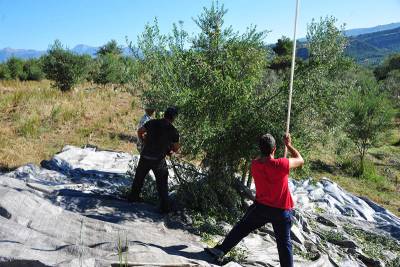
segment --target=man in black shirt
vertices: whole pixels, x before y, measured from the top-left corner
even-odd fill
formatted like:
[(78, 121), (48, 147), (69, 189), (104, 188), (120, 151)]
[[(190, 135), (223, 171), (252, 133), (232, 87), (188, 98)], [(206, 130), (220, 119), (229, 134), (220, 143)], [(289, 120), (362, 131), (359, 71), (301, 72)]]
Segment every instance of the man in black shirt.
[(145, 176), (146, 176), (151, 169), (156, 177), (156, 184), (160, 200), (160, 209), (162, 213), (166, 213), (169, 211), (168, 188), (168, 171), (165, 157), (170, 154), (179, 150), (179, 134), (176, 128), (172, 124), (178, 114), (177, 109), (173, 107), (168, 107), (165, 112), (163, 119), (157, 119), (146, 122), (142, 127), (138, 129), (138, 137), (144, 144), (143, 150), (142, 150), (132, 186), (131, 194), (129, 195), (128, 200), (134, 202), (140, 201), (140, 193), (143, 186)]

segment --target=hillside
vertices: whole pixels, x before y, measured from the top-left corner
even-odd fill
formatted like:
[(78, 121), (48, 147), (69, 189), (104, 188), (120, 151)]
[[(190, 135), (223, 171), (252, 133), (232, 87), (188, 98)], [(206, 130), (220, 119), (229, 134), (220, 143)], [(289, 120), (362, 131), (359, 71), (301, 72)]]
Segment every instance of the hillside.
[[(349, 39), (349, 43), (345, 51), (346, 55), (350, 56), (352, 58), (358, 63), (364, 65), (378, 65), (383, 61), (385, 57), (391, 54), (400, 52), (400, 26), (398, 28), (353, 36), (348, 37)], [(307, 59), (309, 55), (306, 46), (306, 40), (298, 42), (297, 49), (297, 56), (303, 59)]]
[(39, 163), (42, 159), (46, 159), (58, 151), (66, 144), (81, 146), (87, 144), (95, 144), (103, 148), (124, 151), (132, 151), (135, 146), (129, 141), (137, 121), (141, 115), (142, 111), (137, 99), (133, 97), (128, 93), (106, 87), (101, 90), (89, 84), (80, 86), (76, 91), (64, 94), (58, 89), (51, 88), (50, 81), (32, 82), (0, 81), (0, 111), (2, 115), (0, 119), (0, 169), (12, 169), (28, 162)]
[(394, 29), (400, 27), (400, 22), (396, 22), (398, 23), (393, 23), (382, 25), (374, 26), (376, 27), (360, 28), (350, 29), (345, 31), (345, 35), (350, 37), (353, 36), (358, 36), (358, 35), (371, 33), (389, 30)]
[(349, 38), (349, 45), (346, 50), (346, 54), (352, 57), (359, 63), (369, 65), (373, 65), (378, 64), (387, 56), (393, 53), (400, 52), (400, 26), (398, 28), (366, 34), (364, 34)]

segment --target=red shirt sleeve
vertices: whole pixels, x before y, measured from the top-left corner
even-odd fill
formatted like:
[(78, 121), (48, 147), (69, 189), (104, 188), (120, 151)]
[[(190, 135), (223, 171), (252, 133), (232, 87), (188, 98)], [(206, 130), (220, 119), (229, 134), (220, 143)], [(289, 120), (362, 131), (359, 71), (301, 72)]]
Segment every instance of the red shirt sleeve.
[(278, 159), (279, 163), (279, 167), (282, 171), (283, 173), (288, 174), (289, 172), (289, 159), (287, 158), (280, 158)]

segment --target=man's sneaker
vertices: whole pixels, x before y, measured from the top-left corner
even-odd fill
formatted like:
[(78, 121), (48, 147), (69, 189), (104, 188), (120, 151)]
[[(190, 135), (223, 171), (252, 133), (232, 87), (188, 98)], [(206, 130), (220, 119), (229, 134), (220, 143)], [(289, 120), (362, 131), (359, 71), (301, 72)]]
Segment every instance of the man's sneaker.
[(217, 261), (223, 260), (221, 259), (224, 257), (225, 253), (221, 250), (215, 247), (213, 248), (205, 248), (205, 251), (212, 255)]

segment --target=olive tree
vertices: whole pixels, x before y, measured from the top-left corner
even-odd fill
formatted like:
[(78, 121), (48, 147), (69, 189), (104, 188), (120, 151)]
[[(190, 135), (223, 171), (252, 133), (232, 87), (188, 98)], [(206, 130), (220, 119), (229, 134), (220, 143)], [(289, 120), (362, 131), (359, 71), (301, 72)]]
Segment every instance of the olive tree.
[(84, 55), (77, 55), (70, 51), (64, 48), (59, 40), (56, 40), (52, 46), (49, 49), (46, 55), (42, 57), (43, 63), (43, 70), (45, 73), (47, 78), (54, 81), (54, 85), (63, 91), (67, 91), (73, 88), (77, 84), (85, 79), (89, 71), (90, 56)]
[[(210, 8), (204, 8), (203, 13), (194, 20), (201, 32), (190, 38), (180, 25), (174, 25), (172, 35), (161, 35), (156, 20), (153, 25), (148, 24), (138, 41), (138, 47), (142, 54), (142, 75), (147, 82), (142, 97), (143, 101), (150, 102), (160, 110), (170, 105), (177, 105), (180, 111), (177, 124), (182, 136), (182, 151), (187, 157), (200, 161), (206, 173), (204, 179), (194, 181), (195, 185), (186, 183), (179, 191), (188, 200), (187, 205), (191, 208), (210, 213), (236, 216), (240, 210), (242, 202), (236, 189), (238, 173), (248, 175), (250, 160), (258, 155), (258, 139), (260, 135), (269, 132), (281, 140), (285, 127), (288, 91), (288, 75), (283, 75), (283, 79), (277, 79), (268, 68), (269, 51), (264, 41), (266, 33), (251, 26), (246, 32), (241, 34), (224, 25), (224, 16), (227, 11), (224, 7), (212, 4)], [(328, 120), (324, 115), (329, 113), (329, 103), (337, 104), (336, 93), (344, 90), (340, 84), (335, 84), (337, 75), (345, 70), (347, 62), (342, 58), (345, 41), (342, 31), (334, 27), (334, 20), (329, 18), (310, 25), (310, 59), (297, 68), (295, 83), (294, 100), (291, 130), (294, 136), (294, 142), (302, 148), (302, 152), (306, 152), (312, 140), (316, 140), (319, 126), (329, 124)]]
[(357, 148), (360, 160), (359, 171), (359, 175), (364, 174), (364, 164), (366, 154), (369, 148), (378, 144), (379, 142), (379, 138), (385, 131), (391, 127), (394, 114), (394, 111), (388, 98), (377, 89), (377, 85), (372, 83), (366, 83), (359, 85), (356, 90), (352, 91), (348, 99), (344, 103), (344, 107), (346, 111), (347, 118), (346, 118), (344, 130), (348, 136), (353, 142)]

